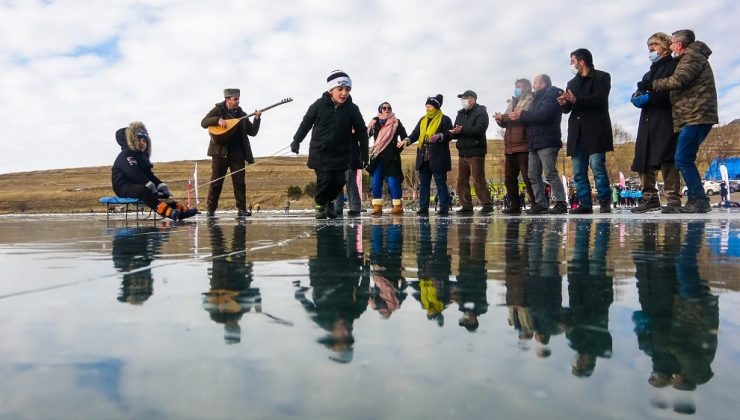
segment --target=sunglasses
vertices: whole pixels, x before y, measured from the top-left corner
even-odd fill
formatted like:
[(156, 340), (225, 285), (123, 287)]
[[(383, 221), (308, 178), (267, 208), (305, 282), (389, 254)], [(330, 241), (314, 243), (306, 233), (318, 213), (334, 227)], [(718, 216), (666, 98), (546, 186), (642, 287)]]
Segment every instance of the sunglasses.
[(381, 107), (381, 110), (391, 110), (393, 109), (389, 106), (385, 106)]

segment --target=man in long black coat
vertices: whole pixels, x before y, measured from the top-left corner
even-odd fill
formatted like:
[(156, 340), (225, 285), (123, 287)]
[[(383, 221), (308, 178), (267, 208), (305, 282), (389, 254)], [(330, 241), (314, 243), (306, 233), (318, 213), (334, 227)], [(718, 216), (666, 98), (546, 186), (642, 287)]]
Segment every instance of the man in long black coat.
[(613, 135), (608, 106), (608, 98), (611, 87), (611, 77), (609, 73), (594, 69), (592, 56), (589, 50), (581, 48), (571, 52), (571, 70), (576, 76), (568, 82), (566, 92), (557, 99), (564, 114), (570, 113), (568, 124), (567, 154), (572, 159), (574, 183), (580, 206), (570, 212), (577, 214), (593, 214), (592, 206), (591, 187), (588, 177), (588, 166), (592, 169), (601, 213), (611, 213), (610, 203), (611, 191), (609, 179), (605, 164), (606, 152), (613, 151)]

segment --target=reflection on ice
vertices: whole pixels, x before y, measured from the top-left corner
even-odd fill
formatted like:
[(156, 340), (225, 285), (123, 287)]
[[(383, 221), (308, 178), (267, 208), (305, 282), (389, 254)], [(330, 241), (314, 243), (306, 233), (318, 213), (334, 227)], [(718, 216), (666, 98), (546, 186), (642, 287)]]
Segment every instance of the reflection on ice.
[[(229, 218), (186, 224), (129, 224), (86, 218), (40, 223), (32, 218), (0, 218), (0, 248), (5, 274), (0, 282), (0, 418), (147, 418), (227, 417), (235, 410), (256, 417), (365, 418), (372, 408), (374, 417), (444, 417), (446, 412), (478, 419), (505, 405), (513, 417), (590, 418), (606, 412), (609, 417), (636, 418), (666, 410), (712, 418), (732, 418), (739, 360), (740, 257), (735, 245), (740, 235), (740, 221), (729, 213), (727, 218), (690, 219), (595, 217), (364, 218), (317, 222), (307, 217), (258, 216), (241, 223)], [(185, 413), (179, 401), (199, 402)]]

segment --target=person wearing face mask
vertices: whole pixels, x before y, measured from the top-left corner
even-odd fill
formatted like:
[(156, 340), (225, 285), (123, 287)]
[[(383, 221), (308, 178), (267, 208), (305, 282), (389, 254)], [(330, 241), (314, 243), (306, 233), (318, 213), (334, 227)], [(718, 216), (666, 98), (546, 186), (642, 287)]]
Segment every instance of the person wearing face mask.
[(705, 43), (695, 40), (695, 33), (690, 30), (679, 30), (672, 34), (670, 48), (675, 56), (676, 66), (672, 75), (652, 80), (643, 80), (638, 88), (650, 92), (670, 92), (673, 121), (673, 131), (678, 134), (674, 161), (683, 178), (688, 190), (688, 201), (684, 207), (669, 206), (661, 209), (662, 213), (704, 213), (712, 211), (696, 165), (697, 151), (713, 125), (718, 123), (718, 106), (716, 88), (713, 72), (708, 59), (712, 51)]
[(290, 148), (293, 153), (298, 154), (301, 143), (310, 130), (312, 134), (309, 147), (307, 166), (316, 172), (316, 190), (314, 198), (316, 205), (315, 219), (335, 218), (338, 216), (334, 206), (334, 201), (346, 183), (346, 170), (350, 168), (350, 160), (354, 151), (358, 151), (362, 168), (367, 165), (368, 159), (368, 134), (364, 120), (357, 105), (353, 103), (350, 93), (352, 86), (351, 78), (343, 70), (335, 70), (327, 78), (327, 90), (308, 109), (293, 138)]
[[(640, 205), (631, 209), (632, 213), (643, 213), (662, 209), (656, 186), (656, 171), (660, 169), (664, 183), (664, 190), (668, 200), (668, 206), (680, 207), (680, 176), (674, 162), (676, 147), (676, 137), (673, 132), (673, 121), (669, 94), (665, 92), (645, 92), (638, 90), (632, 95), (631, 103), (641, 109), (640, 117), (635, 147), (635, 154), (631, 170), (640, 173), (644, 200)], [(652, 35), (647, 41), (651, 64), (650, 69), (643, 77), (641, 83), (667, 77), (673, 74), (675, 63), (670, 53), (671, 37), (664, 33), (659, 32)]]
[(608, 102), (608, 98), (611, 87), (611, 77), (609, 73), (595, 69), (591, 52), (583, 47), (570, 53), (570, 69), (575, 76), (567, 84), (566, 90), (557, 100), (564, 114), (570, 114), (568, 122), (567, 155), (571, 157), (573, 169), (573, 179), (579, 203), (578, 207), (569, 211), (574, 214), (593, 214), (591, 186), (588, 177), (588, 166), (592, 170), (601, 213), (610, 213), (611, 188), (605, 163), (607, 151), (613, 151), (613, 135)]
[(533, 99), (531, 83), (526, 79), (520, 79), (515, 82), (514, 96), (509, 100), (505, 113), (496, 113), (492, 116), (500, 127), (505, 128), (504, 139), (505, 165), (504, 174), (504, 183), (506, 187), (506, 197), (509, 205), (501, 211), (505, 214), (517, 215), (521, 213), (521, 204), (519, 196), (519, 187), (518, 178), (520, 173), (525, 184), (530, 203), (535, 203), (534, 193), (528, 175), (528, 163), (529, 149), (527, 129), (521, 122), (510, 118), (513, 113), (529, 110)]
[[(528, 177), (531, 183), (535, 198), (535, 202), (526, 213), (532, 214), (562, 214), (567, 213), (567, 205), (564, 187), (557, 170), (557, 161), (559, 152), (562, 147), (561, 128), (562, 113), (556, 99), (563, 93), (562, 89), (552, 86), (551, 78), (546, 74), (541, 74), (535, 77), (533, 85), (535, 93), (530, 110), (516, 111), (509, 114), (510, 121), (520, 121), (527, 129), (529, 149), (528, 162)], [(543, 171), (546, 181), (550, 186), (555, 205), (550, 210), (546, 188), (543, 182)]]
[(456, 188), (461, 206), (457, 213), (461, 215), (469, 215), (473, 213), (472, 197), (469, 184), (471, 176), (477, 197), (482, 206), (479, 214), (489, 214), (493, 212), (493, 206), (485, 175), (485, 156), (487, 152), (487, 142), (486, 133), (489, 123), (486, 107), (477, 103), (477, 94), (471, 90), (467, 90), (458, 96), (461, 101), (461, 108), (458, 112), (455, 121), (455, 126), (446, 136), (457, 140), (456, 144), (459, 158), (457, 184)]
[(407, 133), (402, 123), (396, 117), (389, 102), (384, 102), (378, 106), (378, 115), (370, 120), (367, 126), (368, 134), (375, 139), (370, 155), (368, 170), (371, 176), (372, 204), (372, 215), (377, 216), (382, 215), (383, 199), (383, 179), (387, 182), (392, 201), (391, 215), (403, 215), (401, 183), (403, 179), (403, 174), (401, 164), (400, 150), (397, 146), (399, 141), (407, 137)]

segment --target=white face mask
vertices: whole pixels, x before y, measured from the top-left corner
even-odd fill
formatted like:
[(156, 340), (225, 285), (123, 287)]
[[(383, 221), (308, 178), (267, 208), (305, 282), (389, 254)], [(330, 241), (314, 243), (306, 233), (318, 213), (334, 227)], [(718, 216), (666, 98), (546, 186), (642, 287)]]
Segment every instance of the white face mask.
[(656, 51), (650, 51), (649, 56), (650, 61), (653, 62), (657, 62), (661, 57)]
[(577, 68), (576, 64), (570, 64), (570, 70), (573, 75), (577, 75), (579, 73), (579, 69)]
[(462, 99), (461, 98), (460, 103), (462, 109), (467, 109), (469, 105), (469, 100), (467, 99)]

